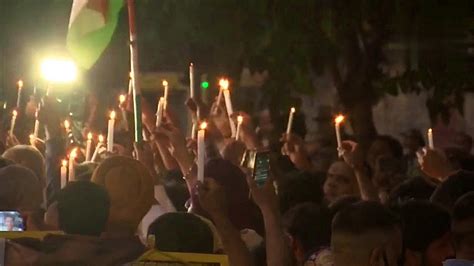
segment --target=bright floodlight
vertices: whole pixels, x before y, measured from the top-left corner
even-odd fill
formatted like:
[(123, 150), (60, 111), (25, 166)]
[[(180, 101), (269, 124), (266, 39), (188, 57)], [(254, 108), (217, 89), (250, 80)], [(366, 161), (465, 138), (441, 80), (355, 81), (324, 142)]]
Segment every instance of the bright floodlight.
[(42, 76), (49, 82), (60, 83), (69, 83), (75, 81), (77, 77), (77, 68), (75, 64), (72, 60), (60, 59), (47, 59), (42, 62), (41, 67)]

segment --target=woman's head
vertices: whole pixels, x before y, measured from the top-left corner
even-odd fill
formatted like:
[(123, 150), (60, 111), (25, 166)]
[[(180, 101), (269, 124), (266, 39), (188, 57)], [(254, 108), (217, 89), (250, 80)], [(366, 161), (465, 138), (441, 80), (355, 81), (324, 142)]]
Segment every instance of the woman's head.
[(42, 202), (43, 202), (42, 187), (34, 173), (30, 170), (24, 167), (16, 165), (11, 165), (0, 169), (0, 210), (35, 211), (39, 209)]
[(92, 176), (92, 182), (104, 186), (110, 197), (110, 212), (107, 231), (112, 232), (116, 232), (121, 231), (125, 233), (130, 233), (135, 231), (144, 215), (147, 213), (154, 201), (154, 185), (152, 177), (146, 167), (136, 160), (127, 157), (119, 156), (115, 156), (106, 159), (97, 167)]
[(44, 167), (45, 161), (43, 155), (35, 148), (31, 146), (27, 145), (17, 145), (11, 148), (10, 148), (3, 153), (3, 157), (10, 160), (31, 170), (36, 176), (42, 186), (44, 187), (46, 183), (45, 178), (45, 165)]
[(323, 186), (324, 194), (326, 200), (331, 203), (337, 199), (343, 196), (355, 195), (356, 196), (360, 195), (358, 184), (352, 169), (349, 165), (342, 161), (337, 161), (332, 164), (328, 170), (327, 174), (326, 179)]

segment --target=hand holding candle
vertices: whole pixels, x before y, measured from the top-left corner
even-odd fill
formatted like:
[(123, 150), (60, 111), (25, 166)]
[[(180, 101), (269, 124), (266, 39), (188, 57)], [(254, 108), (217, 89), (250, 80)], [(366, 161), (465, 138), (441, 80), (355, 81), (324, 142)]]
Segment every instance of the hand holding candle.
[(60, 170), (60, 183), (61, 189), (65, 187), (67, 183), (67, 169), (68, 161), (66, 160), (62, 160), (62, 162)]
[(197, 179), (200, 183), (204, 181), (204, 176), (205, 158), (206, 154), (205, 143), (205, 133), (207, 126), (207, 124), (208, 123), (205, 122), (201, 123), (200, 128), (198, 132), (197, 149)]
[(161, 96), (158, 102), (157, 110), (156, 117), (157, 115), (156, 122), (156, 126), (157, 128), (161, 125), (163, 118), (164, 108), (165, 98)]
[(107, 151), (109, 152), (113, 152), (114, 136), (114, 130), (116, 114), (115, 111), (111, 111), (110, 116), (110, 118), (108, 122), (108, 126), (107, 145)]
[(90, 161), (91, 157), (92, 140), (93, 136), (91, 132), (90, 131), (87, 135), (86, 148), (86, 156), (85, 161)]
[(429, 149), (433, 150), (434, 148), (433, 133), (432, 128), (429, 128), (427, 133), (428, 141), (428, 145)]
[(96, 158), (98, 155), (99, 150), (104, 144), (104, 137), (103, 135), (99, 135), (98, 139), (98, 143), (95, 148), (94, 153), (91, 159), (92, 162), (95, 162)]
[(337, 148), (339, 156), (341, 156), (342, 141), (340, 131), (340, 124), (344, 121), (345, 117), (342, 115), (338, 115), (335, 119), (335, 128), (337, 144)]
[(287, 135), (291, 134), (294, 117), (294, 113), (295, 115), (296, 109), (293, 107), (292, 106), (289, 113), (289, 117), (287, 127), (286, 133)]

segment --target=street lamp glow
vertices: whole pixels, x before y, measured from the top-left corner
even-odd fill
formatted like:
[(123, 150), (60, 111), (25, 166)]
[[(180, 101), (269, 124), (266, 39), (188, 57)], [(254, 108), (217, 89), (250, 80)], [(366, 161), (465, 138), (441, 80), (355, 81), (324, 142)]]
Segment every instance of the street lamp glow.
[(41, 64), (41, 72), (44, 79), (50, 82), (59, 83), (70, 83), (76, 80), (78, 73), (76, 65), (72, 60), (62, 59), (45, 59)]

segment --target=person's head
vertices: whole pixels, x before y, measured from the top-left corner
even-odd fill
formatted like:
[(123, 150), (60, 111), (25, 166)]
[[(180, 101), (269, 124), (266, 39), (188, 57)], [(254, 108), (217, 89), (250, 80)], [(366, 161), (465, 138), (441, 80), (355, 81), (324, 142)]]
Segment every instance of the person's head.
[(440, 184), (434, 192), (430, 200), (433, 202), (445, 207), (448, 211), (452, 211), (455, 203), (462, 195), (469, 192), (474, 191), (474, 172), (460, 171), (455, 174), (450, 176), (444, 181)]
[(376, 167), (377, 159), (382, 156), (393, 157), (397, 159), (401, 159), (403, 155), (403, 149), (400, 143), (395, 138), (386, 135), (382, 135), (377, 137), (372, 143), (369, 149), (367, 156), (367, 162), (373, 171)]
[(401, 256), (402, 250), (402, 244), (401, 227), (400, 222), (396, 215), (379, 203), (364, 201), (348, 206), (337, 213), (332, 223), (331, 250), (333, 254), (335, 266), (344, 266), (348, 265), (357, 266), (382, 266), (396, 266)]
[(43, 155), (35, 148), (29, 145), (17, 145), (10, 148), (5, 151), (2, 156), (5, 158), (10, 160), (14, 162), (31, 170), (36, 176), (40, 182), (43, 187), (46, 185), (45, 174), (45, 161)]
[(208, 225), (195, 215), (188, 213), (176, 212), (178, 213), (168, 213), (160, 216), (149, 226), (148, 235), (155, 235), (155, 248), (161, 251), (172, 252), (197, 253), (204, 253), (208, 254), (213, 253), (214, 245), (213, 235), (211, 230)]
[(109, 214), (110, 203), (107, 191), (102, 187), (96, 184), (85, 181), (68, 182), (68, 185), (59, 192), (57, 199), (58, 223), (59, 229), (68, 234), (98, 236), (103, 232), (104, 232)]
[(104, 187), (108, 192), (110, 199), (110, 213), (107, 228), (107, 233), (122, 234), (133, 234), (136, 230), (140, 222), (155, 201), (154, 196), (154, 182), (152, 177), (144, 165), (138, 161), (127, 157), (119, 156), (114, 156), (106, 159), (95, 169), (91, 181)]
[(298, 263), (302, 265), (308, 258), (309, 254), (317, 249), (321, 249), (330, 246), (331, 216), (329, 211), (326, 207), (322, 207), (310, 202), (297, 205), (290, 209), (284, 214), (283, 221), (285, 231), (290, 235), (292, 252)]
[(414, 177), (404, 181), (392, 190), (389, 197), (389, 204), (396, 204), (403, 203), (407, 201), (415, 199), (420, 200), (429, 200), (436, 187), (428, 182), (422, 177)]
[(351, 167), (346, 163), (342, 161), (337, 161), (332, 164), (328, 170), (327, 174), (326, 179), (323, 186), (324, 194), (325, 199), (330, 203), (334, 202), (334, 201), (342, 196), (346, 196), (353, 195), (359, 196), (360, 194), (359, 187), (353, 171)]
[(14, 227), (14, 217), (10, 215), (5, 215), (4, 218), (4, 222), (6, 229), (6, 231), (13, 231)]
[(459, 200), (455, 203), (452, 215), (452, 229), (456, 254), (456, 259), (463, 259), (467, 260), (474, 261), (474, 192), (470, 192), (457, 199)]
[(423, 137), (420, 131), (416, 129), (412, 129), (402, 134), (402, 144), (405, 151), (409, 154), (414, 154), (421, 148), (425, 146), (425, 142)]
[(308, 202), (312, 202), (318, 205), (322, 203), (323, 199), (323, 194), (321, 186), (321, 180), (323, 180), (323, 176), (317, 176), (302, 172), (291, 174), (283, 180), (278, 185), (278, 194), (280, 205), (280, 209), (283, 214), (289, 209), (294, 206), (300, 203)]
[(463, 152), (467, 153), (467, 154), (471, 153), (472, 148), (473, 144), (473, 140), (471, 136), (463, 132), (459, 132), (461, 133), (456, 134), (455, 142), (459, 148), (463, 150)]
[(413, 200), (401, 205), (399, 211), (403, 226), (402, 232), (403, 234), (403, 244), (405, 251), (405, 266), (441, 266), (444, 260), (454, 255), (454, 251), (451, 242), (450, 228), (451, 224), (449, 213), (441, 207), (428, 201), (419, 201)]
[(42, 187), (38, 179), (32, 171), (24, 167), (16, 165), (10, 165), (0, 169), (0, 210), (6, 210), (4, 211), (15, 210), (25, 212), (36, 211), (40, 209), (41, 204), (43, 201)]

